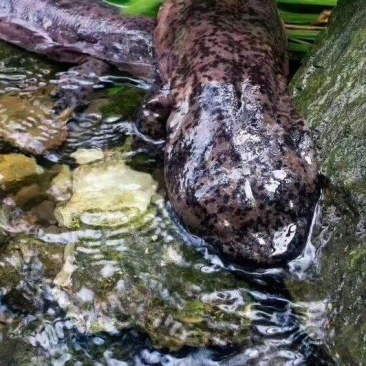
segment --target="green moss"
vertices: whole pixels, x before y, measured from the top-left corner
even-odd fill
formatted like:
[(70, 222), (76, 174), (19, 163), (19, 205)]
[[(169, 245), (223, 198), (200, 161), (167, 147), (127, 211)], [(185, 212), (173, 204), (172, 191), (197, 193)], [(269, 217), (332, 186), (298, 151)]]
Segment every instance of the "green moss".
[(127, 120), (131, 120), (135, 117), (136, 111), (140, 105), (144, 96), (145, 96), (146, 92), (136, 87), (129, 85), (125, 84), (113, 88), (109, 90), (109, 100), (108, 104), (101, 107), (101, 112), (107, 116), (116, 115), (120, 116)]

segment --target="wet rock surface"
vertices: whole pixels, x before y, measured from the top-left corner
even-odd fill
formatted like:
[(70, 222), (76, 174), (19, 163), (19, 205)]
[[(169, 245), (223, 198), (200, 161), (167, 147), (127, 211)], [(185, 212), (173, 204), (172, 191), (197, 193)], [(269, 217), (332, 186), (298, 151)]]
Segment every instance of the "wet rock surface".
[(314, 243), (322, 252), (321, 279), (318, 284), (319, 291), (329, 299), (328, 312), (327, 341), (333, 353), (338, 355), (342, 365), (366, 364), (366, 348), (365, 344), (366, 328), (365, 300), (366, 296), (366, 241), (365, 237), (366, 209), (366, 142), (366, 73), (366, 26), (364, 20), (366, 16), (366, 3), (362, 0), (341, 1), (336, 10), (326, 33), (322, 36), (313, 52), (292, 82), (293, 93), (299, 110), (313, 128), (321, 163), (321, 170), (329, 181), (324, 194), (322, 216), (314, 235)]

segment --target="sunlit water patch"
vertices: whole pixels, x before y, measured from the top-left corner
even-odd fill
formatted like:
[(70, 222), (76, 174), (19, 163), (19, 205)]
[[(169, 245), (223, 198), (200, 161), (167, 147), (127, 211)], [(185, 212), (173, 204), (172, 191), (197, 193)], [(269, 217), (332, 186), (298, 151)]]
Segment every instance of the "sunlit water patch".
[[(291, 263), (290, 268), (258, 271), (239, 269), (224, 262), (201, 241), (190, 236), (175, 221), (164, 198), (164, 187), (161, 167), (156, 162), (156, 155), (143, 155), (132, 149), (133, 123), (138, 106), (148, 87), (139, 81), (113, 76), (98, 78), (88, 107), (78, 112), (69, 111), (56, 117), (52, 112), (53, 100), (50, 96), (56, 85), (60, 70), (58, 66), (30, 56), (12, 47), (1, 45), (0, 80), (1, 189), (0, 228), (0, 365), (274, 365), (333, 364), (323, 344), (327, 305), (326, 300), (302, 289), (310, 287), (317, 270), (315, 249), (309, 241), (302, 257)], [(290, 294), (302, 294), (295, 298)]]

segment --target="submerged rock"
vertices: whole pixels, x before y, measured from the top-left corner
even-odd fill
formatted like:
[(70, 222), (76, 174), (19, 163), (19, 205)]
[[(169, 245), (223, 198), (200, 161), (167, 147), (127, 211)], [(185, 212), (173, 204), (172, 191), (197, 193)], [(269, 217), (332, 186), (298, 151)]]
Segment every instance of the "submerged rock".
[(63, 115), (55, 116), (52, 113), (52, 105), (49, 99), (48, 104), (42, 103), (41, 98), (36, 98), (36, 92), (31, 96), (27, 95), (20, 97), (21, 96), (3, 95), (0, 99), (0, 137), (12, 145), (24, 151), (34, 154), (42, 154), (49, 150), (59, 147), (67, 138), (67, 130), (66, 125), (69, 113), (69, 111)]
[(321, 163), (321, 170), (330, 182), (325, 191), (321, 222), (314, 234), (314, 243), (323, 250), (319, 290), (329, 298), (329, 303), (327, 340), (333, 354), (339, 355), (341, 365), (366, 364), (366, 312), (365, 308), (366, 288), (366, 120), (366, 95), (365, 91), (366, 79), (366, 2), (362, 0), (344, 0), (339, 3), (328, 29), (321, 38), (313, 52), (292, 82), (292, 88), (298, 108), (313, 128)]
[(67, 137), (66, 123), (68, 115), (53, 117), (51, 111), (53, 103), (49, 95), (52, 89), (49, 84), (52, 77), (59, 67), (36, 56), (23, 51), (0, 41), (0, 148), (7, 143), (26, 152), (33, 154), (42, 154), (47, 150), (59, 147)]
[(1, 204), (5, 214), (3, 222), (0, 221), (0, 228), (6, 233), (10, 235), (15, 235), (21, 233), (28, 233), (42, 227), (48, 227), (57, 223), (54, 212), (57, 203), (71, 198), (71, 172), (68, 166), (62, 165), (54, 165), (47, 168), (39, 166), (34, 158), (31, 158), (21, 154), (0, 154), (0, 192)]
[(37, 164), (35, 158), (30, 158), (24, 155), (20, 154), (0, 154), (0, 186), (4, 189), (14, 188), (15, 186), (19, 186), (20, 184), (24, 184), (39, 176), (40, 174), (44, 173), (44, 169)]
[(146, 84), (119, 76), (104, 76), (97, 80), (93, 87), (96, 91), (85, 99), (85, 104), (89, 106), (81, 114), (80, 110), (72, 114), (68, 111), (60, 116), (53, 115), (51, 111), (55, 101), (49, 95), (56, 95), (55, 89), (65, 73), (60, 72), (60, 65), (53, 64), (12, 46), (0, 41), (0, 151), (7, 152), (17, 149), (36, 155), (42, 155), (53, 162), (72, 162), (70, 155), (79, 149), (96, 149), (105, 150), (122, 145), (126, 141), (126, 136), (132, 133), (133, 127), (131, 122), (135, 120), (136, 109), (141, 103), (146, 91)]
[(90, 163), (95, 161), (102, 160), (103, 160), (104, 156), (104, 152), (102, 150), (98, 149), (85, 149), (81, 148), (74, 152), (74, 153), (70, 155), (75, 159), (78, 164), (82, 165)]
[(56, 216), (60, 225), (70, 227), (77, 225), (81, 222), (93, 225), (106, 225), (108, 226), (128, 221), (133, 217), (137, 217), (146, 211), (156, 190), (157, 185), (149, 174), (133, 170), (120, 159), (112, 157), (101, 162), (81, 166), (73, 171), (73, 192), (70, 201), (65, 204), (60, 204), (55, 211)]
[(71, 198), (72, 190), (72, 174), (69, 166), (65, 165), (61, 165), (60, 169), (57, 175), (52, 179), (48, 193), (53, 196), (55, 200), (60, 202), (69, 200)]

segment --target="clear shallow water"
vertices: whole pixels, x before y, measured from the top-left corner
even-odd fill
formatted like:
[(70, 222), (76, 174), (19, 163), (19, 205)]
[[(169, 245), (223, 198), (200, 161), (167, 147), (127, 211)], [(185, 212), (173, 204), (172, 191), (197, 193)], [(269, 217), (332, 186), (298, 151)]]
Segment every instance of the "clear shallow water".
[[(310, 290), (318, 271), (316, 252), (310, 241), (302, 257), (291, 263), (288, 268), (257, 272), (240, 270), (224, 263), (199, 240), (191, 237), (176, 223), (165, 199), (159, 151), (142, 152), (134, 150), (131, 141), (134, 113), (146, 89), (144, 84), (116, 76), (104, 78), (97, 84), (89, 107), (81, 113), (63, 116), (55, 121), (50, 113), (52, 102), (49, 96), (56, 82), (60, 67), (1, 44), (0, 63), (0, 105), (1, 111), (0, 132), (2, 136), (1, 153), (19, 153), (28, 157), (36, 156), (34, 171), (25, 176), (19, 173), (5, 176), (17, 177), (2, 186), (1, 196), (0, 229), (0, 365), (305, 365), (336, 364), (325, 345), (327, 299)], [(134, 176), (128, 169), (124, 176), (125, 162), (135, 170), (148, 174)], [(131, 184), (132, 195), (127, 197), (118, 187)], [(86, 189), (88, 185), (98, 185), (98, 196)], [(87, 149), (83, 154), (73, 155), (78, 149)]]

